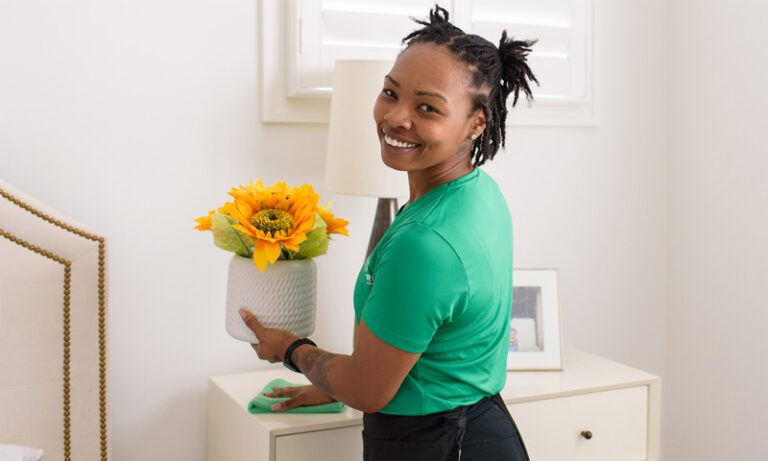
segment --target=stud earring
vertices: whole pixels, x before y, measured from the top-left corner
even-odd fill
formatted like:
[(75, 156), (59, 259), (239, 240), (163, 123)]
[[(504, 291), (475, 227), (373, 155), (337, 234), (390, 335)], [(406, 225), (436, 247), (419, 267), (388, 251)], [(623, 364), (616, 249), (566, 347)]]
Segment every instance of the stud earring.
[(472, 135), (471, 136), (471, 140), (475, 141), (473, 140), (477, 139), (478, 135), (479, 134), (474, 134)]

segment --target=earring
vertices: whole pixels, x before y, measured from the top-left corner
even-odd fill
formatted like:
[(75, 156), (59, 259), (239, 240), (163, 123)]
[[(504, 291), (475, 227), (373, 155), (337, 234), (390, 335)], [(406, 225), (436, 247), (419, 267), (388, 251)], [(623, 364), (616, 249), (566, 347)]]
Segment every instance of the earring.
[(471, 140), (473, 140), (473, 141), (480, 135), (476, 134), (472, 134), (474, 135), (471, 135)]

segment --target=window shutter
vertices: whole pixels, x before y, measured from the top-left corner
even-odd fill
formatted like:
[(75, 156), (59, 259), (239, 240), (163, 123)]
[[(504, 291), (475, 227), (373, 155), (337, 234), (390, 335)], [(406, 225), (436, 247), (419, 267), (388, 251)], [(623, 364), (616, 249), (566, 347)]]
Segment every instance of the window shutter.
[[(327, 122), (334, 62), (338, 59), (394, 59), (401, 48), (400, 39), (418, 27), (409, 17), (423, 18), (434, 4), (433, 0), (389, 0), (385, 3), (366, 0), (262, 0), (263, 37), (262, 50), (262, 118), (266, 121), (289, 122)], [(504, 28), (515, 40), (539, 38), (529, 57), (529, 64), (542, 86), (532, 86), (535, 102), (529, 107), (523, 96), (510, 112), (507, 123), (514, 125), (592, 125), (591, 58), (591, 0), (454, 0), (440, 2), (451, 14), (451, 21), (466, 31), (482, 35), (497, 44)]]
[(288, 79), (288, 97), (328, 97), (331, 91), (334, 62), (339, 59), (394, 60), (401, 48), (400, 39), (414, 29), (414, 23), (409, 17), (422, 17), (433, 5), (433, 0), (389, 0), (385, 3), (355, 0), (290, 0), (289, 4), (288, 21), (288, 34), (293, 37), (292, 47), (288, 49), (287, 75)]
[(513, 96), (508, 101), (510, 110), (508, 119), (511, 125), (589, 125), (593, 124), (592, 103), (591, 36), (591, 0), (458, 0), (464, 15), (464, 30), (486, 37), (497, 45), (503, 30), (507, 30), (507, 35), (517, 40), (538, 39), (528, 57), (528, 63), (541, 85), (532, 84), (532, 90), (535, 100), (530, 108), (523, 98), (522, 92), (515, 109), (511, 107)]

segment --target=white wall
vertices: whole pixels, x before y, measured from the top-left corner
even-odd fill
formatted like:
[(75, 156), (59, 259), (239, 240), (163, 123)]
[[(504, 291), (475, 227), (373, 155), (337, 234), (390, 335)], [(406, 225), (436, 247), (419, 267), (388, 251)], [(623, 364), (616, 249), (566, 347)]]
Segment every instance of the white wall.
[[(192, 230), (193, 219), (222, 202), (229, 187), (253, 178), (322, 184), (325, 125), (262, 125), (258, 115), (258, 21), (256, 1), (79, 1), (65, 3), (36, 0), (13, 2), (3, 0), (0, 9), (0, 177), (71, 216), (100, 230), (109, 238), (109, 387), (113, 454), (116, 461), (203, 460), (205, 449), (205, 389), (209, 375), (242, 371), (260, 366), (249, 346), (228, 339), (222, 326), (227, 254), (213, 247), (207, 235)], [(664, 1), (595, 1), (595, 59), (597, 128), (510, 128), (507, 152), (486, 168), (502, 186), (512, 210), (516, 235), (516, 267), (559, 268), (563, 333), (566, 346), (586, 349), (659, 374), (664, 372), (665, 322), (665, 71), (663, 67), (665, 12)], [(365, 251), (376, 200), (338, 196), (336, 213), (351, 220), (351, 238), (338, 238), (327, 257), (320, 258), (320, 315), (316, 341), (328, 349), (345, 352), (351, 348), (351, 287)]]
[(561, 311), (565, 344), (580, 347), (656, 373), (663, 371), (665, 218), (664, 111), (664, 82), (655, 66), (646, 65), (659, 59), (664, 37), (646, 32), (664, 28), (663, 1), (600, 1), (595, 3), (594, 61), (597, 126), (591, 129), (577, 128), (513, 129), (508, 132), (508, 156), (501, 157), (488, 168), (502, 183), (512, 210), (517, 235), (515, 267), (557, 267), (560, 272)]
[(768, 459), (768, 442), (764, 434), (768, 423), (768, 362), (766, 358), (765, 327), (768, 323), (768, 303), (765, 292), (768, 272), (768, 144), (766, 140), (768, 63), (766, 57), (768, 4), (760, 1), (674, 0), (669, 5), (669, 135), (668, 282), (666, 398), (667, 423), (666, 448), (669, 460), (713, 461), (718, 460), (760, 461)]

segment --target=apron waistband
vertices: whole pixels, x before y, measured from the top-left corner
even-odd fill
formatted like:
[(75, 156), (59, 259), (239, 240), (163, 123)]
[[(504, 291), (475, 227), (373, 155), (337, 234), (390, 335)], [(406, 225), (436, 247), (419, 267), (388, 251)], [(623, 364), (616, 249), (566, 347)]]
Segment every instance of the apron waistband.
[(489, 405), (500, 405), (508, 419), (514, 423), (499, 394), (481, 399), (475, 403), (446, 411), (419, 416), (393, 415), (378, 413), (364, 413), (363, 420), (364, 461), (394, 460), (403, 461), (453, 461), (461, 459), (462, 445), (468, 422), (476, 414), (486, 411)]

